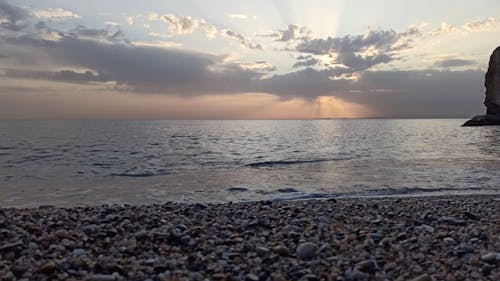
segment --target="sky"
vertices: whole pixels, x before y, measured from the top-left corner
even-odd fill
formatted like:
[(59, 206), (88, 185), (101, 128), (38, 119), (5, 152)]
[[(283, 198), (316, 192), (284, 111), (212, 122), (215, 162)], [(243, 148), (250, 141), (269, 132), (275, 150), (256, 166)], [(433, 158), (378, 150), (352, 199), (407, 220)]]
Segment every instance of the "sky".
[(484, 112), (484, 76), (491, 53), (500, 43), (500, 0), (463, 1), (435, 0), (404, 1), (388, 0), (371, 1), (319, 0), (302, 1), (268, 0), (239, 1), (219, 0), (150, 1), (96, 0), (77, 1), (47, 0), (28, 1), (0, 0), (0, 119), (297, 119), (320, 118), (465, 118)]

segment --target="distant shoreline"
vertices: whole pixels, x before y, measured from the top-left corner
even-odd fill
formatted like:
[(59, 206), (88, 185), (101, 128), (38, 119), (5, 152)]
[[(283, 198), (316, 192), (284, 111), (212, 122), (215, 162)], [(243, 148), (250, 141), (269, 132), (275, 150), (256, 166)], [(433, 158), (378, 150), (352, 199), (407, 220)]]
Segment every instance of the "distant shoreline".
[(374, 117), (352, 118), (327, 118), (329, 117), (321, 118), (287, 119), (151, 119), (147, 118), (141, 119), (117, 118), (51, 118), (29, 119), (25, 119), (21, 118), (17, 119), (0, 119), (0, 122), (21, 121), (43, 122), (50, 121), (296, 121), (319, 120), (422, 120), (445, 119), (458, 119), (463, 120), (470, 119), (473, 115), (469, 116), (459, 117)]

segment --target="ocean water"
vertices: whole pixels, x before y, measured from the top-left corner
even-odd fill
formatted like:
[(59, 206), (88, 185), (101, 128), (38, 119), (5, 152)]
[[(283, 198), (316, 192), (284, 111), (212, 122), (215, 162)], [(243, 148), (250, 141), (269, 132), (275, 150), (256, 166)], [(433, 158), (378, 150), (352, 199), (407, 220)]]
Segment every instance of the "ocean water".
[(0, 207), (26, 207), (42, 205), (66, 206), (112, 204), (151, 204), (169, 201), (186, 202), (234, 202), (264, 200), (288, 200), (312, 198), (375, 196), (415, 196), (469, 194), (500, 194), (500, 127), (459, 127), (465, 120), (455, 119), (381, 120), (242, 121), (0, 121)]

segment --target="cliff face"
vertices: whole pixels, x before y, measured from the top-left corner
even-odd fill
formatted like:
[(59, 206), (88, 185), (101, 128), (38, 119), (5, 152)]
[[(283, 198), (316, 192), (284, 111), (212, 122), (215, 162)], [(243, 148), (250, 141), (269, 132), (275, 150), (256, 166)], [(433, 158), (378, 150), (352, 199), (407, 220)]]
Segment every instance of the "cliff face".
[(486, 115), (478, 115), (474, 117), (470, 120), (463, 124), (463, 126), (479, 126), (496, 125), (500, 125), (500, 47), (497, 47), (490, 57), (489, 65), (488, 70), (485, 76), (486, 97), (485, 98), (484, 104), (487, 108)]
[(497, 47), (493, 53), (490, 58), (488, 70), (485, 77), (486, 97), (484, 103), (487, 108), (487, 115), (500, 115), (500, 47)]

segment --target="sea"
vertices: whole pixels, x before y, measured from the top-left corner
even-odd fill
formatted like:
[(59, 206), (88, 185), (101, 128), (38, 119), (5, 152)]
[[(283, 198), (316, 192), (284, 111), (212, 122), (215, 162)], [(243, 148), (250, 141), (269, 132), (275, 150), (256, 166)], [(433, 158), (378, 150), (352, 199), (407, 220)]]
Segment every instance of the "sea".
[(0, 207), (31, 207), (48, 205), (66, 207), (111, 204), (161, 204), (167, 202), (208, 203), (248, 202), (266, 200), (276, 201), (349, 197), (374, 197), (493, 194), (500, 194), (500, 127), (461, 127), (465, 119), (327, 119), (323, 120), (238, 121), (228, 120), (215, 121), (127, 120), (112, 121), (94, 120), (70, 121), (0, 121)]

